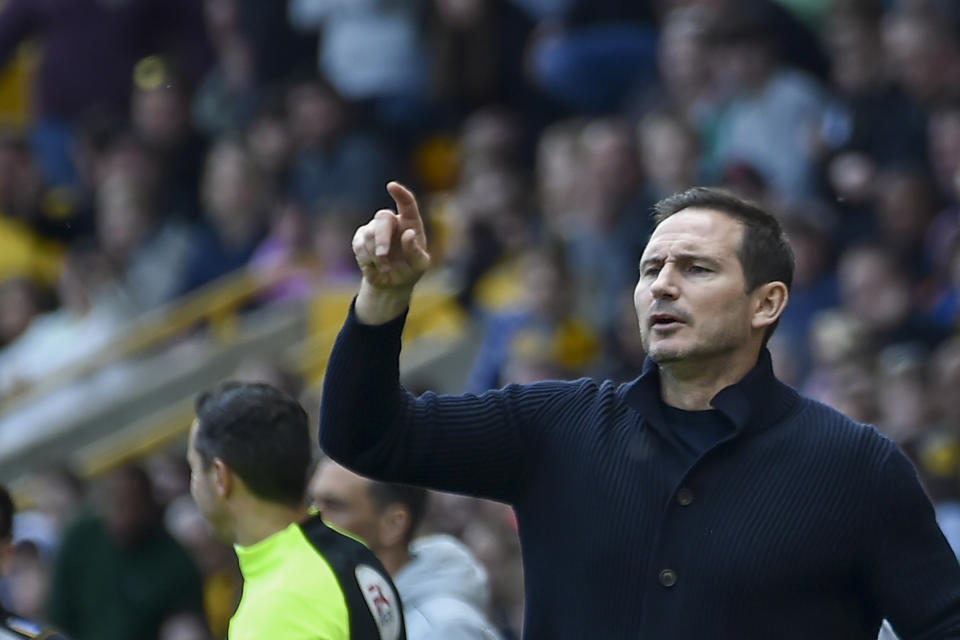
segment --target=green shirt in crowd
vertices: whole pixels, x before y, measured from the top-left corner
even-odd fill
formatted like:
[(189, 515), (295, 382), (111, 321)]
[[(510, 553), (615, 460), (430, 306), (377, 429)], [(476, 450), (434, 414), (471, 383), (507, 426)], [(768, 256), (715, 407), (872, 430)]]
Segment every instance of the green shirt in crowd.
[(159, 521), (134, 544), (121, 547), (108, 533), (100, 517), (81, 517), (66, 533), (54, 565), (49, 604), (49, 618), (75, 640), (123, 640), (155, 638), (164, 620), (170, 615), (184, 611), (203, 612), (202, 579), (189, 553), (168, 534)]

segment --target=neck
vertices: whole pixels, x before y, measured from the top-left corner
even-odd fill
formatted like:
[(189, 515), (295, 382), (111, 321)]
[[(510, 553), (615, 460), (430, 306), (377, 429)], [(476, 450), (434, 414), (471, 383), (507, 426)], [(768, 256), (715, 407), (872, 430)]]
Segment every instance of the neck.
[(243, 510), (243, 516), (237, 520), (234, 530), (234, 542), (241, 546), (249, 546), (261, 541), (287, 528), (290, 524), (304, 521), (309, 515), (307, 508), (303, 506), (295, 507), (261, 501), (256, 501)]
[(403, 545), (392, 549), (380, 550), (377, 554), (388, 573), (393, 577), (405, 566), (410, 562), (410, 555), (407, 545)]
[(750, 351), (733, 358), (727, 358), (715, 361), (675, 362), (659, 365), (661, 398), (669, 406), (690, 411), (698, 411), (712, 409), (711, 401), (721, 390), (740, 381), (757, 364), (757, 351)]

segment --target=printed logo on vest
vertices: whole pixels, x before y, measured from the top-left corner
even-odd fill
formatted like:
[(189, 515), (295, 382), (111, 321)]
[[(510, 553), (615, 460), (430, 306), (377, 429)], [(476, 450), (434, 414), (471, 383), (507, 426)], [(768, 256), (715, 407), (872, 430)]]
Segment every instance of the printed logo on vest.
[(400, 611), (399, 600), (387, 580), (379, 571), (367, 565), (361, 564), (356, 567), (355, 574), (358, 583), (379, 630), (381, 640), (400, 640), (402, 619)]

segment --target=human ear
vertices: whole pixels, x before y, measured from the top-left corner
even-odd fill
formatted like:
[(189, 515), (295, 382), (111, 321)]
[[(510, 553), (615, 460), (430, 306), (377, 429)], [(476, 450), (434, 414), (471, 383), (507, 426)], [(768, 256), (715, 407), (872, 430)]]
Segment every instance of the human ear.
[(773, 281), (759, 286), (752, 294), (753, 306), (751, 325), (753, 329), (765, 329), (776, 322), (782, 314), (787, 304), (789, 297), (789, 293), (785, 283), (778, 281)]
[(218, 497), (222, 499), (227, 499), (231, 495), (233, 482), (232, 471), (228, 465), (220, 458), (214, 458), (212, 462), (213, 478), (214, 488)]
[(391, 504), (384, 511), (380, 517), (380, 536), (383, 547), (393, 547), (403, 544), (409, 533), (409, 530), (412, 523), (410, 513), (406, 508), (399, 504)]

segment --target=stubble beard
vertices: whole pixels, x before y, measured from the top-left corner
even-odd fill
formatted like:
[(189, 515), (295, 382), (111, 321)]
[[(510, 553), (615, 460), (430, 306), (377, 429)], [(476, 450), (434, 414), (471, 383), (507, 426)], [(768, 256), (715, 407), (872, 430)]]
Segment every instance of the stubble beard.
[(663, 345), (659, 348), (650, 345), (653, 344), (652, 336), (655, 330), (651, 327), (645, 330), (641, 327), (641, 342), (645, 352), (652, 361), (659, 365), (668, 364), (680, 361), (684, 361), (696, 352), (696, 345), (692, 344), (675, 346)]
[(736, 351), (737, 341), (732, 335), (721, 335), (711, 336), (676, 346), (664, 345), (660, 348), (655, 347), (651, 348), (649, 335), (647, 334), (645, 348), (647, 353), (651, 360), (659, 366), (682, 364), (696, 365), (700, 363), (705, 363), (718, 357)]

